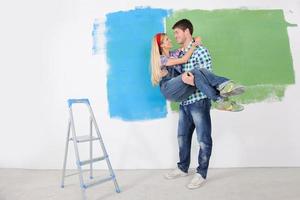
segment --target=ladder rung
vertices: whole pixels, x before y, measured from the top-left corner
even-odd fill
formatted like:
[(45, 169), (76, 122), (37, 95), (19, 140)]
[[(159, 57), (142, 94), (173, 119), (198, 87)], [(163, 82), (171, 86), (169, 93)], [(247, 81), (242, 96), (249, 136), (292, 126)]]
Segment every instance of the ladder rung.
[(90, 103), (88, 99), (86, 98), (82, 99), (68, 99), (68, 103), (69, 107), (71, 107), (73, 103), (84, 103), (90, 105)]
[(110, 177), (102, 179), (97, 181), (91, 182), (87, 184), (84, 185), (85, 188), (87, 188), (100, 184), (114, 179), (115, 177), (114, 176), (110, 176)]
[[(90, 141), (90, 135), (85, 135), (81, 136), (77, 136), (76, 139), (77, 143), (83, 142), (87, 142)], [(100, 138), (92, 136), (92, 141), (97, 140)], [(73, 140), (73, 138), (70, 138), (70, 140)]]
[[(64, 176), (67, 177), (68, 177), (79, 174), (79, 172), (75, 172), (77, 173), (73, 173), (66, 175)], [(82, 173), (91, 171), (88, 169), (86, 170), (82, 170)]]
[(81, 166), (84, 165), (95, 162), (103, 160), (107, 158), (109, 156), (103, 156), (101, 157), (95, 158), (91, 160), (89, 160), (81, 161), (80, 164)]

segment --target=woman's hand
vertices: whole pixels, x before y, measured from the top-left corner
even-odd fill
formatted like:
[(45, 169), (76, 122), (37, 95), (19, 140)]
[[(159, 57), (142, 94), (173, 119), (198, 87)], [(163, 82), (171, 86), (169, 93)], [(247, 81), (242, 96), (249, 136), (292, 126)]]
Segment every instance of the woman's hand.
[(194, 38), (195, 41), (191, 44), (196, 47), (202, 44), (202, 43), (201, 39), (202, 41), (201, 37), (198, 36)]
[(160, 72), (160, 76), (163, 77), (165, 77), (168, 73), (168, 71), (166, 70), (161, 70)]

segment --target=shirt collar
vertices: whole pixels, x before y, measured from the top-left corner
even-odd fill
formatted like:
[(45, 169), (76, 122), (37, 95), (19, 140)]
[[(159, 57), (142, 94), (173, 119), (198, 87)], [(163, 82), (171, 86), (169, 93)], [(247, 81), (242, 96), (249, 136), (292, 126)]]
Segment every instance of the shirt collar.
[(191, 41), (186, 48), (182, 48), (181, 50), (186, 53), (192, 46), (193, 41)]

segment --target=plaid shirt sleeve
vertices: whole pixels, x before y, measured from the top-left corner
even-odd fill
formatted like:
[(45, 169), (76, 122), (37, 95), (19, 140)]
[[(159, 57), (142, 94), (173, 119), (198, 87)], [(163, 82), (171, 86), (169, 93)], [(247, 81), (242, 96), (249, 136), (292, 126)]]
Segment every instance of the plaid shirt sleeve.
[(212, 71), (212, 60), (209, 52), (208, 49), (202, 46), (200, 47), (196, 50), (196, 56), (195, 56), (199, 64), (200, 69), (201, 68), (205, 68), (211, 71)]

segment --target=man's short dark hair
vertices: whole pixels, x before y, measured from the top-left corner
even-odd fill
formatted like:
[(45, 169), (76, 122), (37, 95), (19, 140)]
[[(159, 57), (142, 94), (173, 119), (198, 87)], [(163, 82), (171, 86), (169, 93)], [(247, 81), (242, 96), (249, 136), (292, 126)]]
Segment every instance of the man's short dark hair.
[(184, 31), (187, 29), (189, 29), (191, 36), (193, 33), (193, 26), (190, 20), (186, 19), (182, 19), (178, 21), (173, 25), (172, 29), (178, 28)]

